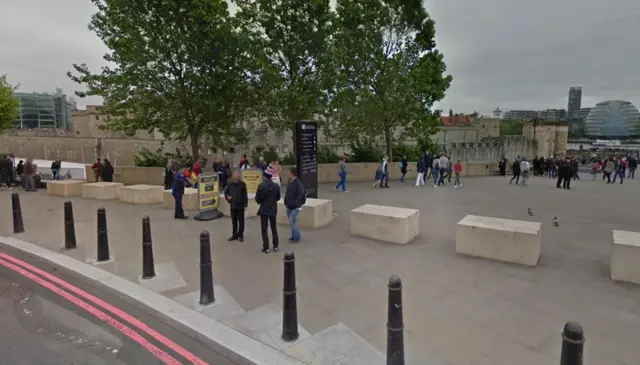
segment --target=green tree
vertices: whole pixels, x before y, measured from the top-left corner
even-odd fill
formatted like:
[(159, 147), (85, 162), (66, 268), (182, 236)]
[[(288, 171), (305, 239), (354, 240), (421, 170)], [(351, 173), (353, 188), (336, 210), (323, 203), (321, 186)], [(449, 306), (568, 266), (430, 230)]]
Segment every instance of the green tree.
[(351, 139), (358, 136), (381, 138), (385, 146), (386, 153), (391, 159), (394, 136), (400, 133), (402, 138), (407, 135), (426, 140), (427, 135), (435, 132), (439, 123), (439, 113), (432, 111), (433, 103), (442, 99), (452, 80), (451, 76), (445, 74), (446, 68), (442, 54), (434, 47), (435, 23), (428, 15), (420, 0), (337, 0), (335, 30), (332, 53), (335, 87), (330, 91), (331, 109), (338, 110), (337, 134), (343, 138)]
[(500, 123), (500, 136), (515, 135), (522, 135), (523, 125), (524, 127), (524, 122), (522, 121), (504, 121)]
[(318, 114), (324, 114), (326, 81), (331, 79), (323, 77), (331, 56), (327, 51), (332, 30), (331, 21), (333, 15), (328, 0), (236, 0), (238, 11), (236, 15), (242, 24), (242, 32), (249, 35), (253, 42), (250, 51), (255, 62), (260, 82), (258, 93), (261, 99), (254, 104), (257, 120), (272, 129), (293, 130), (297, 120), (315, 119)]
[(101, 111), (107, 115), (105, 128), (125, 132), (133, 136), (138, 130), (159, 130), (168, 140), (189, 141), (193, 157), (198, 157), (201, 138), (206, 137), (217, 146), (246, 137), (243, 129), (238, 127), (244, 119), (251, 93), (250, 84), (252, 77), (244, 48), (251, 42), (237, 31), (235, 20), (230, 16), (226, 0), (91, 0), (98, 10), (91, 18), (89, 28), (96, 33), (110, 50), (103, 58), (111, 65), (103, 67), (101, 73), (92, 73), (85, 64), (74, 64), (75, 74), (68, 73), (69, 78), (86, 87), (86, 92), (76, 93), (80, 96), (97, 95), (103, 97), (104, 103)]
[(15, 87), (9, 84), (6, 79), (6, 75), (0, 76), (0, 133), (5, 129), (14, 128), (14, 123), (19, 113), (19, 103), (13, 94)]

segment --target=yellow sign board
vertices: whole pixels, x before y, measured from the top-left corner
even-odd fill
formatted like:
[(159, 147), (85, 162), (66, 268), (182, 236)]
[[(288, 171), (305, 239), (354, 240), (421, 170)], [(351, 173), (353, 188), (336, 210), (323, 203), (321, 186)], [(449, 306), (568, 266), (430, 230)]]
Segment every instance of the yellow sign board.
[(218, 207), (219, 201), (218, 183), (216, 175), (210, 175), (208, 176), (200, 175), (198, 179), (198, 193), (199, 211), (201, 212), (219, 208)]
[(246, 169), (241, 171), (241, 179), (245, 182), (247, 189), (247, 194), (256, 194), (258, 186), (261, 182), (263, 173), (261, 169)]

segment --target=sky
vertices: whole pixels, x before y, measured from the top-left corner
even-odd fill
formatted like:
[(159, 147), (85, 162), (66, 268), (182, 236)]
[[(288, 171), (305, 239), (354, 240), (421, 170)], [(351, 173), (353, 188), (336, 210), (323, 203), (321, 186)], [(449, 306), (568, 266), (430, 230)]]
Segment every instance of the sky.
[[(445, 98), (436, 106), (446, 112), (450, 109), (457, 113), (479, 112), (489, 116), (492, 110), (566, 108), (569, 86), (583, 86), (583, 107), (593, 106), (597, 102), (614, 99), (629, 100), (640, 108), (640, 0), (427, 0), (425, 6), (436, 23), (436, 41), (454, 80)], [(97, 36), (87, 29), (90, 16), (95, 10), (90, 0), (0, 0), (0, 74), (6, 74), (10, 83), (20, 85), (19, 91), (54, 92), (57, 86), (70, 96), (80, 87), (65, 76), (74, 63), (85, 63), (96, 72), (105, 64), (102, 57), (108, 51)], [(99, 99), (77, 99), (79, 107), (99, 103)]]

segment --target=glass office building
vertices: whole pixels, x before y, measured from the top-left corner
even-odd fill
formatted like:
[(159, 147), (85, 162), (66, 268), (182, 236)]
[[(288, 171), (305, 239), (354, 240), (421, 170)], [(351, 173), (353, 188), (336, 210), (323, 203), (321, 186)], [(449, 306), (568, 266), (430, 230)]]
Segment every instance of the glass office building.
[(15, 93), (14, 96), (18, 99), (20, 109), (19, 114), (15, 122), (15, 128), (20, 129), (51, 128), (56, 128), (72, 130), (72, 112), (75, 108), (75, 104), (73, 100), (67, 98), (59, 88), (55, 94), (41, 93)]
[(636, 107), (628, 101), (613, 100), (599, 103), (590, 111), (585, 121), (585, 130), (587, 137), (593, 138), (616, 139), (623, 139), (640, 136), (640, 113)]

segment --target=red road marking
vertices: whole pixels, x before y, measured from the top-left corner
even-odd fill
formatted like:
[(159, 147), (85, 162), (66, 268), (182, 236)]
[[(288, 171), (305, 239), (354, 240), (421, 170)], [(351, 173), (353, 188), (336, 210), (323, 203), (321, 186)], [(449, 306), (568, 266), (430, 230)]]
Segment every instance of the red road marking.
[(47, 281), (31, 273), (26, 270), (15, 265), (0, 259), (0, 264), (30, 279), (64, 298), (98, 318), (107, 323), (119, 331), (139, 344), (164, 363), (170, 365), (180, 365), (181, 363), (164, 351), (160, 349), (148, 341), (138, 333), (105, 313)]
[(208, 363), (202, 360), (192, 353), (177, 344), (168, 338), (147, 326), (147, 325), (120, 309), (84, 291), (61, 279), (25, 262), (16, 258), (0, 252), (0, 258), (5, 259), (25, 268), (59, 285), (95, 304), (107, 310), (126, 321), (135, 327), (141, 330), (161, 343), (182, 356), (193, 364), (198, 365), (208, 365)]

